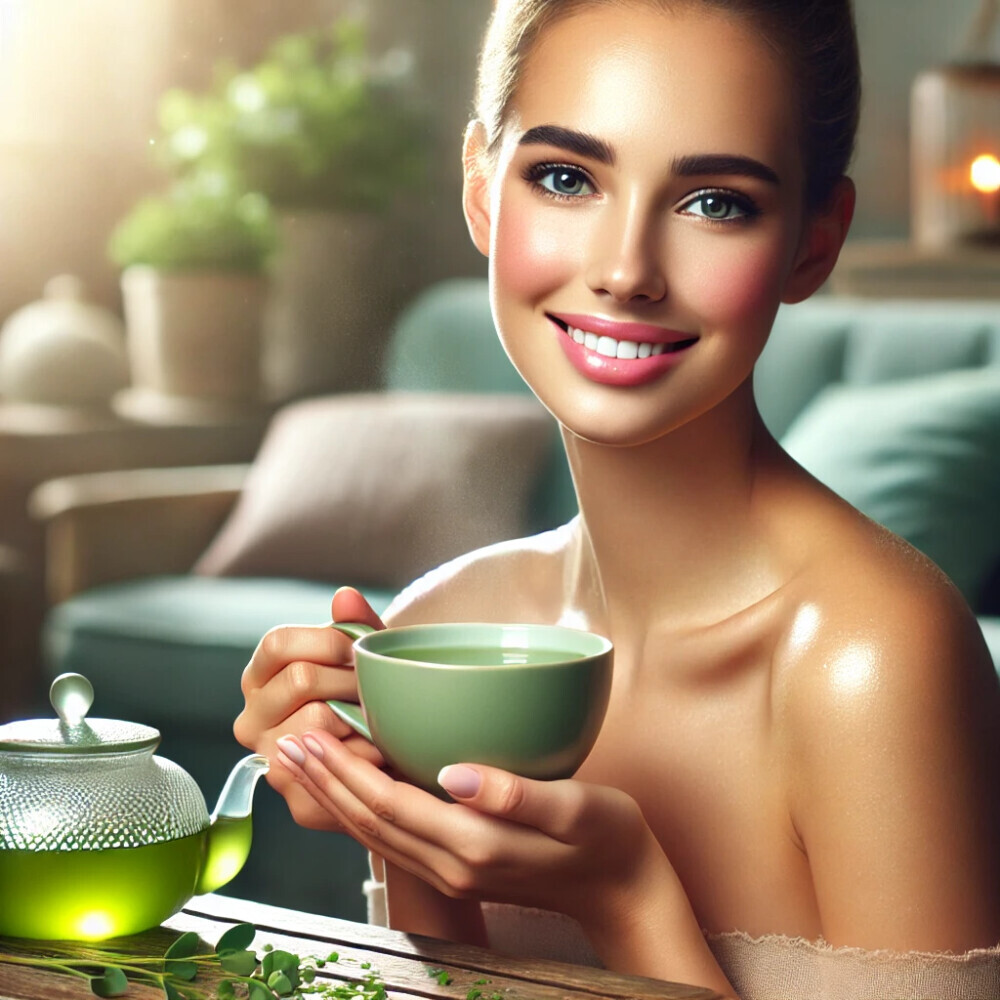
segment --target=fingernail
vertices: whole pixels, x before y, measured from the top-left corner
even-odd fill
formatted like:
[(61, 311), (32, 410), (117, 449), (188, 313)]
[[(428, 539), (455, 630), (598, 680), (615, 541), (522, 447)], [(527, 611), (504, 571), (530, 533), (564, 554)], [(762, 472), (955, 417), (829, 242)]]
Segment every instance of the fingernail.
[(291, 736), (283, 736), (276, 741), (276, 744), (291, 761), (300, 766), (304, 764), (305, 760), (305, 754), (296, 742)]
[(303, 737), (303, 742), (307, 750), (314, 756), (320, 759), (324, 758), (324, 749), (321, 743), (316, 739), (308, 734)]
[(438, 775), (438, 783), (450, 794), (457, 798), (471, 798), (478, 792), (481, 784), (481, 777), (478, 771), (464, 765), (449, 765), (441, 769)]

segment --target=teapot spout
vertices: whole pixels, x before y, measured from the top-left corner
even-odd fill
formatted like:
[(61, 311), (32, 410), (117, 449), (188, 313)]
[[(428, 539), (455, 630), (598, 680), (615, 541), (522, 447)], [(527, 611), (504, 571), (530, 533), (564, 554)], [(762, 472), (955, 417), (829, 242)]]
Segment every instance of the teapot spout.
[(207, 834), (204, 859), (195, 890), (196, 895), (211, 892), (226, 884), (242, 869), (250, 850), (252, 835), (251, 811), (254, 789), (259, 779), (269, 768), (269, 761), (264, 755), (252, 754), (242, 759), (232, 770), (226, 782), (212, 816)]

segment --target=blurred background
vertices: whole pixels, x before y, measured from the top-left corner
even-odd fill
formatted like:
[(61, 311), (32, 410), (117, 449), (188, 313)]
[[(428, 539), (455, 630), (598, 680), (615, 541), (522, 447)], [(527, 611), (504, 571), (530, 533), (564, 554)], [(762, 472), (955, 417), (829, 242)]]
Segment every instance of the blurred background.
[[(53, 674), (77, 669), (95, 682), (95, 714), (150, 723), (163, 732), (163, 753), (189, 769), (210, 797), (240, 753), (230, 726), (241, 705), (239, 675), (265, 629), (285, 621), (326, 621), (335, 585), (359, 583), (379, 612), (413, 576), (453, 556), (459, 528), (480, 532), (479, 544), (561, 523), (576, 506), (549, 418), (530, 420), (518, 406), (484, 412), (473, 392), (526, 392), (495, 343), (482, 259), (467, 237), (460, 202), (462, 133), (471, 112), (475, 63), (491, 0), (0, 0), (0, 720), (51, 713), (44, 694)], [(757, 386), (772, 432), (812, 430), (814, 457), (849, 472), (823, 481), (940, 561), (963, 586), (1000, 661), (1000, 314), (1000, 68), (992, 41), (1000, 24), (996, 0), (855, 0), (866, 89), (854, 175), (860, 194), (852, 233), (829, 290), (777, 324)], [(357, 845), (296, 828), (277, 796), (263, 789), (255, 852), (232, 892), (360, 919), (366, 859)], [(437, 398), (401, 406), (393, 388), (437, 393)], [(956, 417), (951, 369), (959, 369), (968, 401)], [(870, 436), (882, 424), (901, 433), (887, 446)], [(920, 531), (895, 516), (920, 506)], [(851, 435), (833, 402), (862, 423)], [(936, 390), (914, 377), (941, 372)]]

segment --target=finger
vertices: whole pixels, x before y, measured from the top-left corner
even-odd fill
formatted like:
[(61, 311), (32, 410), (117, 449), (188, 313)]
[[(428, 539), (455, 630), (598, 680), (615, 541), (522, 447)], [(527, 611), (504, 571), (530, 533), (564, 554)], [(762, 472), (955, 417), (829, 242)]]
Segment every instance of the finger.
[(353, 666), (353, 650), (350, 638), (325, 626), (306, 626), (286, 625), (272, 628), (262, 637), (243, 672), (240, 684), (244, 694), (263, 687), (290, 663), (301, 661), (333, 666)]
[(334, 595), (331, 605), (332, 619), (336, 622), (352, 622), (369, 625), (374, 628), (380, 630), (386, 627), (368, 602), (359, 591), (351, 587), (340, 587)]
[(233, 731), (237, 741), (251, 749), (266, 754), (276, 737), (287, 731), (302, 733), (311, 728), (321, 728), (339, 736), (347, 735), (347, 726), (337, 717), (326, 703), (326, 699), (357, 700), (355, 673), (347, 668), (332, 668), (297, 660), (265, 686), (247, 693), (244, 706), (234, 722)]
[(581, 830), (586, 828), (588, 813), (593, 804), (593, 797), (601, 792), (593, 786), (571, 780), (543, 781), (528, 779), (506, 771), (483, 765), (455, 764), (443, 768), (438, 777), (439, 783), (455, 800), (482, 813), (539, 830), (551, 837), (566, 843), (578, 841)]
[(428, 792), (404, 782), (396, 782), (383, 773), (365, 767), (353, 760), (325, 733), (305, 733), (302, 744), (318, 761), (305, 760), (304, 769), (315, 784), (323, 789), (352, 828), (361, 830), (366, 847), (422, 877), (444, 893), (453, 897), (504, 899), (513, 889), (525, 899), (533, 898), (537, 873), (561, 869), (572, 846), (519, 822), (512, 822), (454, 803), (445, 803)]
[(406, 788), (380, 771), (371, 769), (370, 779), (383, 785), (374, 809), (363, 803), (324, 766), (323, 759), (329, 760), (344, 752), (328, 737), (324, 737), (323, 758), (307, 751), (309, 743), (316, 744), (316, 734), (310, 734), (301, 742), (290, 737), (281, 739), (278, 760), (296, 779), (322, 809), (337, 820), (342, 829), (374, 853), (411, 872), (444, 892), (454, 894), (452, 887), (437, 873), (436, 866), (441, 866), (447, 859), (443, 852), (393, 827), (392, 786)]

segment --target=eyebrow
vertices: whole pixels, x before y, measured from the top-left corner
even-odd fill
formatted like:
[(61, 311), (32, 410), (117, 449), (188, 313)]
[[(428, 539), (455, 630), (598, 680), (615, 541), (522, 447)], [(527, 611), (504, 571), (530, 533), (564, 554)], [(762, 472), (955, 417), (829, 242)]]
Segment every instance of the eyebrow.
[[(776, 185), (780, 185), (780, 178), (772, 168), (755, 159), (739, 154), (695, 154), (676, 158), (672, 164), (672, 172), (679, 176), (688, 177), (715, 174), (737, 175), (751, 177)], [(615, 150), (610, 144), (590, 134), (551, 124), (531, 127), (519, 139), (518, 145), (552, 145), (571, 153), (589, 158), (613, 167), (617, 161)]]
[(686, 177), (713, 174), (738, 175), (755, 178), (776, 185), (780, 185), (780, 178), (772, 168), (757, 160), (745, 156), (733, 154), (698, 154), (680, 157), (673, 162), (672, 167), (675, 174)]
[(555, 146), (572, 153), (586, 157), (611, 166), (616, 162), (615, 152), (609, 144), (589, 134), (555, 125), (543, 125), (530, 128), (519, 139), (519, 145), (529, 145), (542, 144)]

